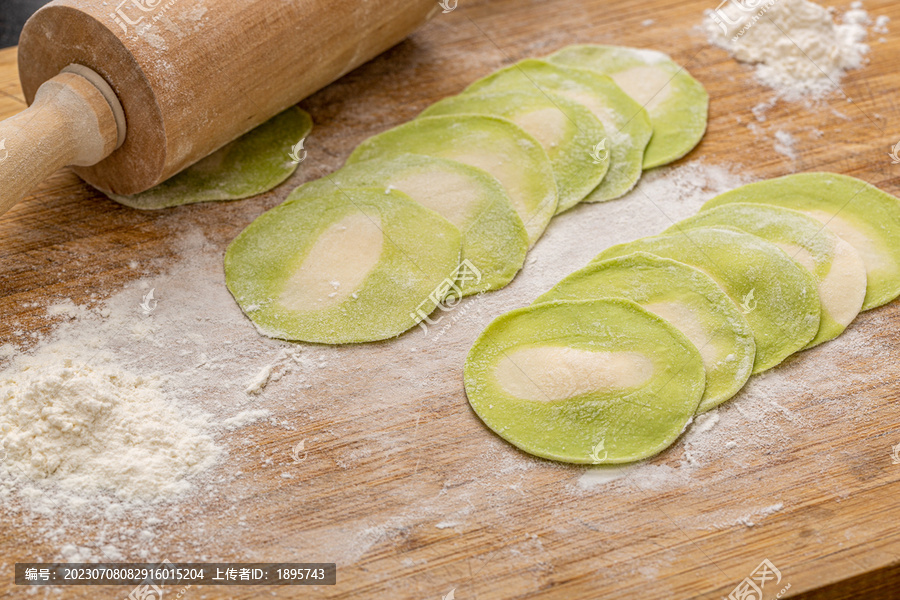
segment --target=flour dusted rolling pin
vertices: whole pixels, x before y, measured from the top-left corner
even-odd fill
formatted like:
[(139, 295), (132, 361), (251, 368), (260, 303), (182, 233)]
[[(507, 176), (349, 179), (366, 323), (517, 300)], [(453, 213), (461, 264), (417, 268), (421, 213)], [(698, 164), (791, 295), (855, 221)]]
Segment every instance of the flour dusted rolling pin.
[(6, 150), (0, 150), (0, 215), (57, 169), (70, 164), (83, 179), (103, 190), (124, 195), (137, 193), (153, 187), (402, 40), (440, 8), (435, 0), (92, 0), (55, 0), (35, 13), (22, 31), (18, 53), (20, 80), (30, 108), (0, 124), (0, 138)]

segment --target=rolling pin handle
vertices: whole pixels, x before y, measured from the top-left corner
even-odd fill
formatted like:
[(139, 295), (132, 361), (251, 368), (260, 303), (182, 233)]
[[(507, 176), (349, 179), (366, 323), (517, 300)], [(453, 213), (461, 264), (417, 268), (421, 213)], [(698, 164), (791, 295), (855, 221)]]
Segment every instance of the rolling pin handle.
[(108, 156), (124, 142), (126, 130), (124, 113), (114, 92), (104, 80), (93, 71), (80, 65), (69, 65), (58, 75), (41, 85), (31, 106), (20, 113), (0, 123), (0, 214), (4, 213), (41, 182), (60, 168), (67, 165), (87, 166), (96, 164)]

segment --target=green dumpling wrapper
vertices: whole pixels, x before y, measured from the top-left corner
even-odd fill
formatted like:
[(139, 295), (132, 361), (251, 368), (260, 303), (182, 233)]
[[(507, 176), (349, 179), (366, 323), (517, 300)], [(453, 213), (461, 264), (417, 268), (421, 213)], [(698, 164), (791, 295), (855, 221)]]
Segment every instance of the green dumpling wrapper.
[(692, 227), (733, 227), (770, 241), (810, 272), (816, 280), (822, 309), (819, 331), (808, 347), (814, 346), (833, 339), (842, 333), (860, 311), (866, 294), (867, 277), (865, 265), (858, 253), (852, 246), (829, 231), (817, 220), (801, 212), (770, 205), (746, 203), (732, 203), (705, 210), (672, 226), (666, 233), (674, 233)]
[(608, 75), (628, 94), (647, 110), (653, 127), (653, 135), (645, 152), (643, 166), (645, 170), (668, 164), (684, 156), (699, 144), (706, 130), (709, 98), (705, 88), (683, 68), (665, 54), (654, 50), (617, 46), (577, 45), (567, 47), (547, 57), (548, 61), (573, 67), (587, 69)]
[(758, 373), (776, 366), (789, 356), (805, 348), (818, 332), (821, 310), (816, 283), (812, 275), (773, 244), (759, 237), (732, 229), (699, 227), (673, 234), (646, 238), (608, 248), (597, 256), (591, 263), (641, 251), (682, 262), (699, 269), (711, 277), (742, 310), (753, 331), (757, 350), (753, 373)]
[(717, 196), (705, 204), (702, 210), (734, 202), (744, 202), (770, 204), (800, 211), (814, 217), (857, 250), (867, 267), (867, 291), (862, 310), (869, 310), (883, 305), (900, 296), (900, 230), (900, 200), (859, 179), (838, 174), (821, 172), (796, 174), (746, 185)]
[(288, 201), (350, 187), (381, 187), (386, 190), (395, 189), (443, 216), (459, 229), (462, 236), (462, 259), (472, 264), (458, 283), (464, 296), (500, 288), (508, 284), (523, 266), (528, 246), (527, 233), (504, 188), (498, 180), (485, 171), (451, 160), (422, 155), (401, 154), (382, 159), (376, 159), (350, 164), (327, 176), (300, 186), (289, 195)]
[(528, 233), (529, 245), (533, 246), (543, 233), (556, 211), (558, 204), (558, 194), (549, 158), (538, 141), (512, 122), (501, 118), (479, 115), (449, 115), (432, 117), (421, 117), (372, 137), (361, 143), (347, 160), (347, 164), (400, 154), (421, 154), (455, 160), (486, 171), (498, 179), (507, 192)]
[(601, 202), (621, 197), (633, 188), (640, 179), (645, 151), (653, 132), (649, 117), (643, 107), (630, 97), (607, 76), (583, 69), (577, 69), (536, 59), (526, 59), (498, 71), (471, 84), (463, 93), (477, 93), (521, 89), (536, 89), (561, 96), (584, 105), (589, 110), (601, 121), (609, 138), (594, 148), (598, 154), (609, 152), (609, 169), (600, 184), (585, 198), (583, 202)]
[(580, 301), (554, 301), (517, 309), (494, 320), (483, 332), (470, 351), (465, 364), (465, 387), (471, 406), (486, 425), (503, 438), (528, 453), (553, 460), (584, 464), (612, 464), (638, 461), (661, 452), (676, 440), (694, 416), (705, 386), (705, 374), (701, 356), (692, 343), (672, 325), (624, 298)]
[(461, 249), (461, 234), (449, 221), (400, 192), (374, 188), (349, 188), (283, 203), (257, 218), (229, 246), (225, 256), (226, 284), (239, 305), (263, 335), (286, 340), (334, 344), (369, 342), (394, 337), (415, 326), (435, 309), (453, 290)]
[(313, 126), (310, 114), (297, 107), (291, 107), (186, 169), (147, 191), (128, 196), (106, 193), (110, 198), (129, 207), (146, 210), (156, 210), (200, 202), (237, 200), (252, 197), (269, 191), (283, 182), (295, 172), (299, 163), (291, 157), (294, 147), (303, 154), (297, 145), (309, 135)]
[(447, 98), (434, 104), (422, 113), (422, 117), (452, 114), (487, 114), (507, 119), (519, 126), (539, 141), (550, 159), (558, 189), (559, 197), (556, 215), (579, 203), (600, 184), (609, 168), (609, 152), (594, 152), (595, 147), (608, 137), (601, 121), (583, 105), (559, 96), (532, 88), (494, 92), (468, 93)]
[(713, 279), (698, 269), (676, 261), (641, 252), (594, 263), (574, 272), (537, 299), (535, 303), (559, 300), (585, 300), (606, 297), (621, 297), (635, 302), (647, 310), (668, 321), (688, 337), (701, 353), (706, 371), (706, 388), (697, 412), (705, 412), (732, 398), (748, 380), (754, 364), (756, 347), (752, 331), (744, 315)]

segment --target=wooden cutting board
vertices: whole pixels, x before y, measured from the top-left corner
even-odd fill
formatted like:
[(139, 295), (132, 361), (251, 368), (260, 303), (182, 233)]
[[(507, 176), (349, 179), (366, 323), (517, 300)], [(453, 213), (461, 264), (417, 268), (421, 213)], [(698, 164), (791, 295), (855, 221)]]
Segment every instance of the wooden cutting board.
[[(728, 443), (680, 442), (639, 469), (604, 485), (586, 470), (530, 459), (487, 432), (466, 405), (461, 379), (461, 364), (477, 332), (494, 316), (531, 301), (518, 279), (511, 290), (485, 296), (485, 308), (437, 344), (406, 336), (394, 342), (327, 351), (354, 361), (356, 367), (328, 372), (303, 390), (304, 401), (272, 408), (291, 430), (257, 423), (241, 431), (273, 455), (286, 456), (301, 439), (310, 455), (284, 479), (235, 441), (226, 470), (244, 492), (215, 491), (193, 500), (192, 522), (157, 522), (145, 557), (126, 550), (124, 560), (337, 561), (338, 586), (305, 589), (267, 588), (262, 592), (278, 598), (441, 598), (452, 590), (458, 599), (725, 598), (766, 559), (779, 569), (783, 581), (765, 586), (766, 600), (790, 584), (783, 598), (900, 598), (900, 465), (891, 463), (891, 447), (899, 443), (900, 302), (860, 315), (845, 335), (853, 343), (833, 343), (796, 356), (721, 410), (721, 421), (736, 434)], [(242, 202), (200, 205), (161, 212), (137, 212), (112, 203), (63, 169), (0, 220), (0, 342), (28, 349), (60, 323), (46, 308), (60, 298), (94, 306), (146, 273), (164, 273), (181, 261), (171, 235), (194, 227), (219, 251), (258, 214), (282, 201), (296, 185), (336, 169), (363, 138), (412, 118), (430, 103), (460, 90), (478, 77), (518, 59), (545, 54), (567, 44), (592, 42), (657, 48), (672, 55), (708, 88), (711, 100), (709, 132), (699, 147), (685, 160), (726, 165), (759, 179), (798, 171), (827, 170), (859, 177), (897, 196), (900, 180), (888, 154), (897, 140), (900, 35), (874, 34), (870, 65), (845, 77), (842, 90), (816, 105), (776, 103), (758, 120), (750, 109), (772, 97), (746, 69), (706, 43), (697, 26), (713, 1), (462, 0), (456, 11), (439, 16), (405, 42), (302, 103), (316, 121), (309, 159), (288, 183), (265, 195)], [(25, 591), (12, 585), (13, 563), (57, 557), (63, 544), (96, 544), (98, 535), (88, 523), (55, 540), (41, 534), (41, 523), (5, 518), (0, 523), (0, 597), (25, 598)], [(0, 51), (0, 119), (26, 108), (17, 83), (15, 49)], [(520, 279), (542, 272), (550, 283), (572, 271), (541, 261), (558, 241), (550, 235)], [(256, 598), (259, 589), (205, 587), (188, 590), (184, 598)], [(64, 598), (123, 598), (129, 589), (66, 588)], [(900, 28), (900, 5), (888, 0), (869, 0), (864, 7), (873, 15), (886, 15)], [(774, 134), (781, 129), (795, 137), (795, 160), (775, 151)], [(559, 228), (603, 208), (584, 206), (563, 217)], [(693, 465), (691, 452), (703, 444), (704, 459)], [(122, 531), (148, 524), (125, 518)]]

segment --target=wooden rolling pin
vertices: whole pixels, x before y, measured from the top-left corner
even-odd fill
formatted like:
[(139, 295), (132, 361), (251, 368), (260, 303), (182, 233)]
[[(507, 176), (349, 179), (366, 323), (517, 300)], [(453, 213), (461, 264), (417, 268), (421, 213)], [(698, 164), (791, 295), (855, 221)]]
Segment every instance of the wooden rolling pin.
[(30, 108), (0, 124), (0, 211), (1, 215), (56, 169), (70, 164), (81, 177), (101, 190), (124, 195), (137, 193), (155, 186), (402, 40), (441, 7), (434, 0), (56, 0), (36, 12), (23, 28), (18, 53), (20, 80)]

